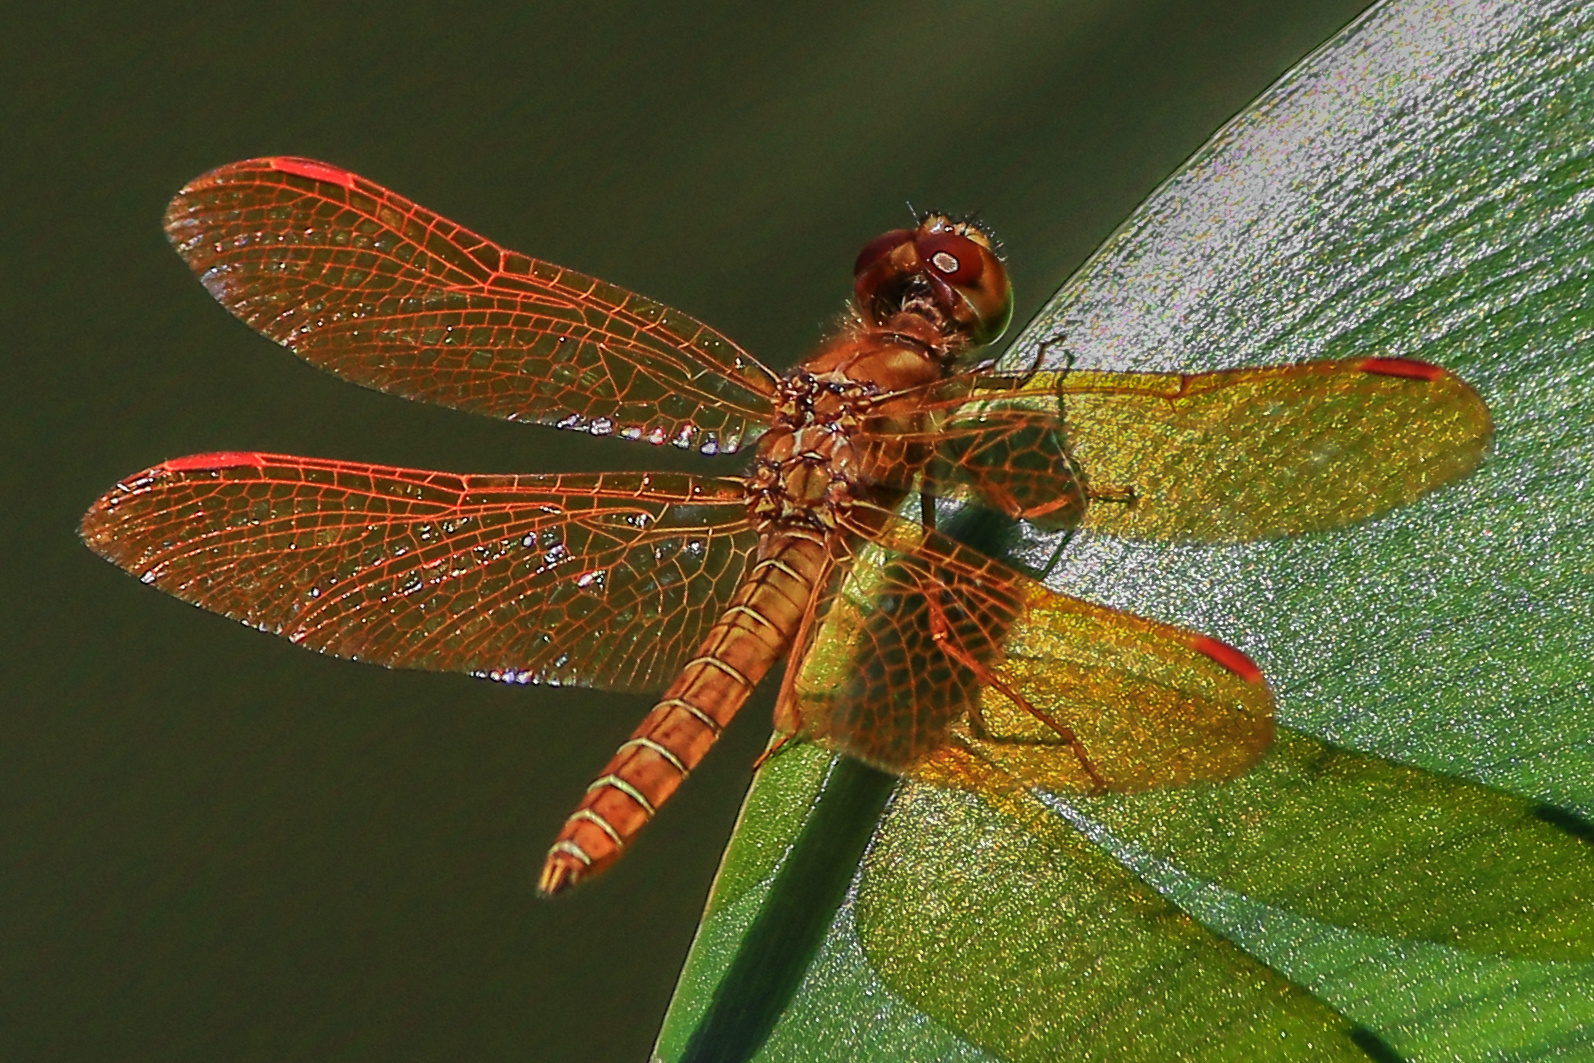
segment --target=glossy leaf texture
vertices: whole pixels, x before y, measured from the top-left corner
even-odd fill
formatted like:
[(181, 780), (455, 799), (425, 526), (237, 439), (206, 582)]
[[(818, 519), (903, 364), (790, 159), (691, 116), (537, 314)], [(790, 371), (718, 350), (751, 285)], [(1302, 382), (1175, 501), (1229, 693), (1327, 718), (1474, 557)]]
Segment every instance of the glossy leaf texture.
[(166, 230), (173, 244), (214, 297), (246, 323), (319, 367), (367, 387), (488, 415), (717, 452), (735, 451), (768, 425), (774, 376), (723, 335), (679, 312), (584, 274), (510, 251), (358, 175), (312, 159), (264, 158), (222, 166), (188, 184), (167, 207)]
[[(1239, 781), (1097, 798), (991, 786), (985, 796), (914, 783), (899, 788), (797, 993), (753, 1059), (1574, 1060), (1594, 1054), (1594, 940), (1590, 936), (1594, 746), (1594, 516), (1586, 476), (1594, 461), (1594, 281), (1594, 5), (1405, 2), (1379, 4), (1238, 116), (1143, 205), (1026, 329), (1006, 361), (1017, 369), (1068, 352), (1079, 375), (1103, 369), (1179, 373), (1324, 360), (1400, 357), (1444, 365), (1474, 386), (1496, 420), (1493, 445), (1470, 479), (1368, 523), (1329, 533), (1213, 547), (1077, 535), (1050, 581), (1064, 592), (1212, 635), (1252, 655), (1273, 685), (1282, 729), (1271, 755)], [(775, 757), (757, 777), (658, 1046), (661, 1060), (680, 1060), (747, 928), (766, 904), (832, 764), (811, 747)]]
[(82, 536), (94, 551), (172, 595), (320, 652), (389, 666), (466, 672), (506, 681), (652, 693), (669, 682), (721, 612), (750, 563), (757, 539), (745, 520), (745, 495), (737, 481), (669, 474), (456, 475), (356, 463), (253, 453), (222, 453), (177, 459), (130, 478), (103, 496), (83, 518)]

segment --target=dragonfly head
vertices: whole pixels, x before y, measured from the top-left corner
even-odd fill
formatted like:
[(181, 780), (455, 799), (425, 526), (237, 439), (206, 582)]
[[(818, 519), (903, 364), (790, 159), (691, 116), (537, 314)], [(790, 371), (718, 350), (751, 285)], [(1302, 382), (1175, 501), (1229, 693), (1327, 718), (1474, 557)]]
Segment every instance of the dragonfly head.
[(858, 309), (868, 321), (883, 327), (894, 317), (905, 313), (927, 318), (949, 342), (949, 347), (958, 353), (987, 345), (1003, 332), (1012, 316), (1013, 300), (1007, 274), (991, 235), (970, 221), (956, 221), (944, 214), (925, 214), (917, 228), (893, 230), (869, 242), (856, 258), (854, 295)]

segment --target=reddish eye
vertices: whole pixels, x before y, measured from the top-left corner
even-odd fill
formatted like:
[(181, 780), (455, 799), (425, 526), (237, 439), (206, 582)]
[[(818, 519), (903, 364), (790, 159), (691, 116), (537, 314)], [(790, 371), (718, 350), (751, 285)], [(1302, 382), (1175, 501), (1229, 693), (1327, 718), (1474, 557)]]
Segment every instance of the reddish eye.
[(902, 244), (912, 240), (915, 234), (914, 230), (899, 229), (884, 234), (870, 241), (860, 252), (855, 262), (854, 277), (860, 276)]
[(981, 247), (971, 240), (954, 232), (934, 232), (918, 236), (917, 246), (922, 259), (947, 281), (959, 285), (967, 285), (978, 279), (983, 269), (984, 260)]

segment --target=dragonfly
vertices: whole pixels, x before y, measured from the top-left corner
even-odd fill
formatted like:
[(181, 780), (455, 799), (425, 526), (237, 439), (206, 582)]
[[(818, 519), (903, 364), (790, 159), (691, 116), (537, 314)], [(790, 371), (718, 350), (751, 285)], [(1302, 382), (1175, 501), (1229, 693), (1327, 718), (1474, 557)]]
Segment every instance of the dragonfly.
[[(1012, 318), (1013, 296), (996, 240), (977, 222), (930, 212), (867, 243), (858, 256), (846, 317), (799, 366), (777, 374), (731, 340), (683, 313), (586, 275), (506, 249), (362, 177), (326, 162), (275, 156), (223, 166), (183, 187), (166, 212), (167, 235), (210, 293), (239, 319), (319, 368), (383, 392), (496, 417), (693, 450), (717, 461), (751, 448), (738, 474), (627, 473), (479, 475), (242, 451), (177, 457), (121, 481), (88, 509), (80, 532), (92, 550), (166, 593), (325, 654), (393, 667), (456, 671), (504, 682), (658, 694), (658, 702), (592, 783), (549, 850), (537, 887), (550, 897), (610, 867), (693, 770), (766, 674), (788, 660), (775, 703), (777, 740), (806, 739), (900, 775), (978, 788), (997, 776), (1057, 793), (1129, 793), (1245, 775), (1273, 743), (1273, 697), (1260, 670), (1241, 650), (1206, 635), (1059, 593), (935, 529), (935, 499), (978, 504), (1051, 533), (1089, 532), (1165, 542), (1226, 543), (1320, 531), (1375, 517), (1463, 476), (1481, 462), (1493, 432), (1488, 408), (1456, 374), (1415, 359), (1373, 357), (1189, 374), (998, 368), (988, 351)], [(859, 651), (827, 663), (811, 652), (822, 628)]]

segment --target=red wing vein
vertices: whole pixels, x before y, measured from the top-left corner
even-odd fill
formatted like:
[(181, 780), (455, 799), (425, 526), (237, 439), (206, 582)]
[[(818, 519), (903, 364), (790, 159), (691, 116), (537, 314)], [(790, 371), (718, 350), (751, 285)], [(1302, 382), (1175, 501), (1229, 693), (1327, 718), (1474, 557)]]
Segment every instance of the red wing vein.
[(264, 455), (214, 455), (170, 463), (130, 480), (100, 501), (84, 520), (84, 536), (95, 550), (177, 596), (323, 652), (403, 666), (456, 670), (645, 691), (661, 686), (728, 601), (756, 545), (740, 482), (655, 474), (465, 477)]
[(729, 340), (686, 315), (593, 278), (503, 248), (363, 178), (322, 163), (278, 158), (235, 163), (199, 178), (177, 195), (167, 212), (167, 229), (175, 245), (214, 296), (245, 322), (323, 368), (370, 387), (480, 413), (719, 451), (734, 450), (767, 426), (776, 377)]

